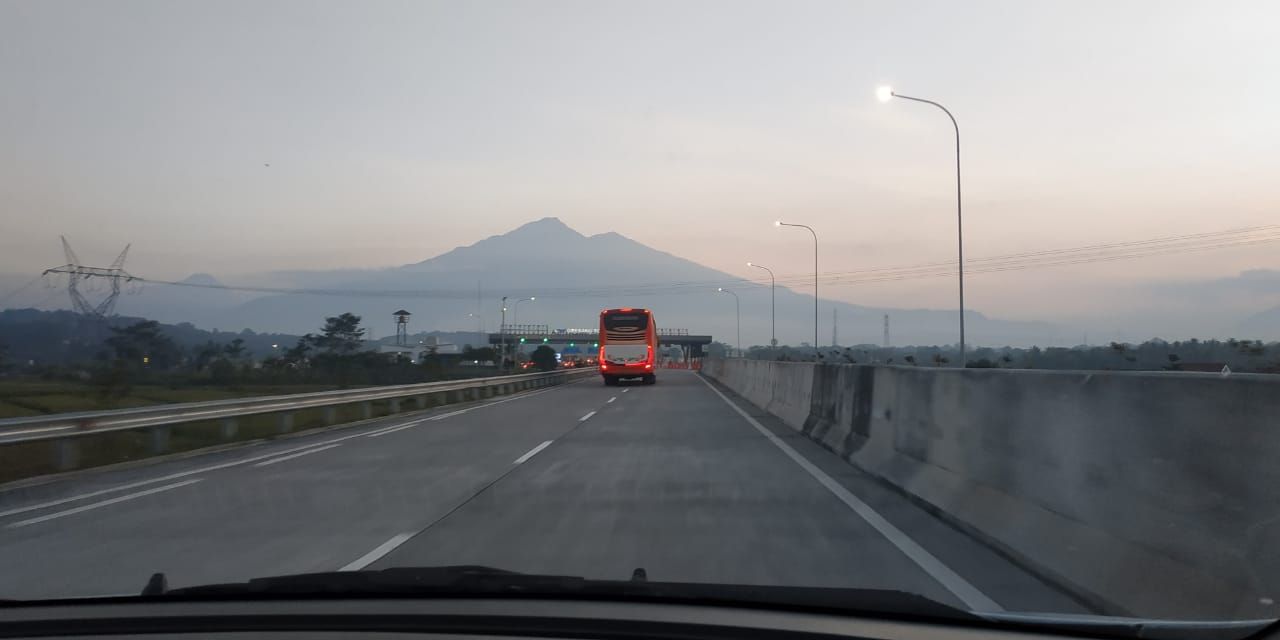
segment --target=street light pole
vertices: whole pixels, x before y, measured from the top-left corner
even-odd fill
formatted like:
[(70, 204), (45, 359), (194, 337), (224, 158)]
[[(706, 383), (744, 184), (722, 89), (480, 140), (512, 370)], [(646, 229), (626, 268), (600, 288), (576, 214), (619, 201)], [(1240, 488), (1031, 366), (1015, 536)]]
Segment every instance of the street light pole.
[(807, 225), (799, 224), (786, 223), (779, 220), (775, 222), (775, 226), (779, 227), (786, 226), (803, 228), (809, 230), (813, 236), (814, 242), (814, 337), (813, 346), (816, 357), (819, 347), (818, 334), (818, 304), (818, 240), (815, 231)]
[(502, 296), (500, 336), (500, 350), (498, 368), (499, 372), (505, 371), (505, 367), (506, 345), (505, 341), (506, 333), (505, 314), (507, 310), (506, 302), (509, 296)]
[(903, 95), (895, 92), (889, 87), (879, 87), (876, 93), (880, 101), (886, 102), (895, 97), (903, 99), (932, 105), (943, 111), (951, 120), (955, 134), (956, 150), (957, 229), (958, 253), (959, 302), (960, 362), (960, 368), (966, 368), (967, 358), (965, 343), (964, 292), (964, 268), (962, 210), (960, 135), (957, 122), (952, 113), (942, 105), (930, 100)]
[(536, 297), (531, 297), (529, 298), (521, 299), (516, 301), (513, 306), (513, 325), (518, 327), (518, 305), (523, 302), (531, 302), (536, 301)]
[(723, 288), (718, 288), (719, 292), (731, 294), (735, 299), (735, 313), (737, 324), (736, 345), (736, 349), (738, 353), (738, 357), (742, 357), (740, 330), (740, 299), (736, 293)]
[[(516, 301), (513, 306), (513, 325), (518, 328), (519, 327), (518, 318), (518, 314), (519, 304), (522, 302), (531, 302), (536, 301), (536, 297), (532, 297), (528, 298), (522, 299)], [(517, 356), (522, 354), (523, 350), (523, 346), (517, 343)]]
[(776, 299), (775, 295), (776, 287), (776, 281), (774, 273), (768, 267), (750, 262), (746, 266), (764, 269), (769, 273), (771, 280), (771, 347), (777, 347), (776, 332)]

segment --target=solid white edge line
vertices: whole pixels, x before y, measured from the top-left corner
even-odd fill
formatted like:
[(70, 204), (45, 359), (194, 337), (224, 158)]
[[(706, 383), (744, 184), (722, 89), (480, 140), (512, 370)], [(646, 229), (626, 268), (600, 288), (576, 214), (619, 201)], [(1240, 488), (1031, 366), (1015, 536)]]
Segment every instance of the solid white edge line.
[(746, 421), (832, 493), (931, 577), (954, 595), (973, 611), (1000, 612), (1005, 609), (979, 590), (870, 507), (780, 439), (734, 403), (700, 375), (700, 380)]
[(5, 528), (16, 528), (38, 523), (63, 517), (102, 507), (193, 484), (201, 481), (203, 479), (197, 478), (121, 496), (71, 509), (8, 524)]
[(291, 455), (275, 458), (254, 464), (253, 467), (263, 467), (290, 460), (326, 450), (342, 446), (339, 444), (329, 444), (331, 445), (320, 447), (316, 447)]
[(340, 568), (339, 571), (347, 572), (361, 570), (384, 556), (411, 538), (415, 534), (409, 533), (400, 533), (380, 545), (356, 560)]
[(587, 420), (596, 414), (596, 411), (591, 411), (585, 415), (580, 418), (579, 417), (579, 422), (583, 422)]
[(526, 461), (553, 443), (552, 439), (543, 442), (515, 460), (512, 464), (519, 465)]

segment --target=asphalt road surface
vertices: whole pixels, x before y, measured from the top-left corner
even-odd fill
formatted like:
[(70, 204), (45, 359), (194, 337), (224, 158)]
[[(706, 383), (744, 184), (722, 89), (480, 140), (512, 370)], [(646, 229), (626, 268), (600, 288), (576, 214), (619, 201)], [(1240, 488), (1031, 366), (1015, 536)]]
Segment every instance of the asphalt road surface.
[(642, 566), (650, 580), (896, 589), (918, 593), (948, 604), (987, 610), (1085, 612), (1081, 605), (692, 371), (659, 371), (659, 384), (606, 387), (596, 378), (473, 404), (451, 406), (268, 443), (115, 470), (86, 472), (32, 487), (0, 490), (0, 598), (37, 598), (138, 593), (153, 572), (165, 572), (172, 587), (303, 572), (477, 563), (522, 572), (623, 579)]

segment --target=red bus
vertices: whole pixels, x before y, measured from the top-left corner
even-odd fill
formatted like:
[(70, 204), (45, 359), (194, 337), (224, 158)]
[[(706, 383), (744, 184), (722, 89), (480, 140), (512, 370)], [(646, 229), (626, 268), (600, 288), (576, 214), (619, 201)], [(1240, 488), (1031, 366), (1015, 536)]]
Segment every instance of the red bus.
[(599, 345), (599, 370), (606, 385), (615, 385), (623, 378), (639, 378), (646, 384), (654, 384), (656, 355), (658, 348), (658, 333), (652, 312), (647, 309), (633, 308), (604, 309), (600, 314)]

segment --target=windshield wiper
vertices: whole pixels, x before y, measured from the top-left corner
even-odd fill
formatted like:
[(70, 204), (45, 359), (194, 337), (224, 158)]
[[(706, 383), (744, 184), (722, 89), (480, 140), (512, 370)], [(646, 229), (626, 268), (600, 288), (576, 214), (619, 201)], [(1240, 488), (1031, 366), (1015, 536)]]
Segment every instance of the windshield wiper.
[(630, 580), (591, 580), (577, 576), (526, 574), (478, 565), (422, 567), (405, 567), (349, 572), (330, 572), (258, 578), (244, 582), (166, 589), (164, 574), (155, 574), (141, 595), (170, 598), (216, 598), (318, 596), (511, 597), (557, 598), (665, 602), (718, 605), (752, 605), (796, 609), (978, 621), (982, 618), (909, 592), (873, 589), (773, 586), (649, 581), (644, 568), (636, 568)]

